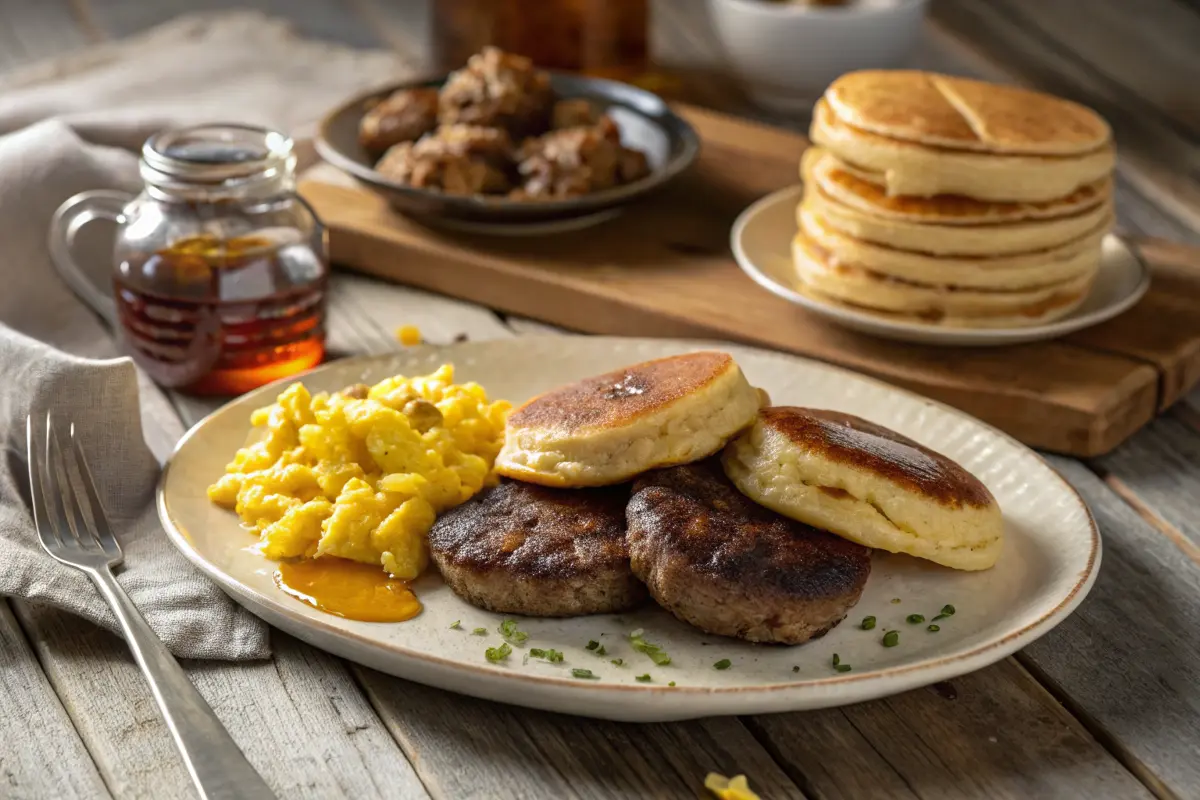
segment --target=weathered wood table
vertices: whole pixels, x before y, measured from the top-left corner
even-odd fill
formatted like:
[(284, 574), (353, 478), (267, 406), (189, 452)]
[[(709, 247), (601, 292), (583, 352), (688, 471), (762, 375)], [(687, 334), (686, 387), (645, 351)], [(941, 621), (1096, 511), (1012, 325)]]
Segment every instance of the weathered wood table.
[[(1089, 502), (1104, 533), (1102, 574), (1088, 600), (1065, 624), (1019, 655), (973, 675), (885, 700), (829, 711), (638, 726), (556, 716), (461, 697), (375, 673), (275, 633), (273, 660), (254, 664), (190, 663), (186, 669), (253, 762), (281, 797), (593, 798), (701, 796), (705, 772), (747, 773), (764, 798), (1078, 798), (1200, 797), (1200, 404), (1197, 391), (1112, 454), (1088, 462), (1049, 458)], [(1122, 151), (1118, 200), (1121, 226), (1135, 232), (1195, 242), (1200, 218), (1200, 2), (1181, 0), (935, 0), (921, 63), (931, 68), (1021, 81), (1089, 102), (1113, 123)], [(0, 718), (16, 724), (0, 732), (0, 797), (190, 797), (192, 789), (144, 683), (123, 642), (67, 615), (8, 600), (0, 603)], [(417, 324), (431, 342), (518, 336), (547, 328), (467, 304), (345, 274), (333, 282), (330, 344), (339, 353), (380, 352), (396, 346), (391, 332), (400, 324)], [(0, 4), (0, 69), (144, 29), (179, 12), (228, 5), (220, 0), (43, 0), (27, 3)], [(258, 0), (250, 5), (293, 18), (305, 33), (363, 46), (389, 45), (420, 54), (425, 4), (388, 0)], [(656, 2), (655, 44), (663, 61), (700, 76), (720, 59), (696, 0)], [(148, 435), (167, 445), (211, 406), (193, 399), (150, 394)], [(736, 113), (754, 113), (717, 80), (693, 85), (694, 98)]]

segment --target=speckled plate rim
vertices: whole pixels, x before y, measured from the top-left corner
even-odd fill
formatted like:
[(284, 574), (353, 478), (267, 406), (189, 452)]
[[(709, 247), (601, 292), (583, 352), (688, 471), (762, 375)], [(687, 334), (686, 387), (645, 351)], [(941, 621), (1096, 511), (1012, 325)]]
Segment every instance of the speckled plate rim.
[[(722, 687), (664, 686), (660, 684), (595, 686), (573, 679), (513, 672), (496, 673), (482, 666), (391, 645), (339, 628), (336, 624), (308, 618), (289, 608), (289, 602), (265, 595), (224, 572), (194, 547), (187, 533), (171, 514), (168, 497), (171, 469), (177, 455), (195, 438), (203, 435), (209, 421), (233, 408), (261, 397), (260, 404), (291, 382), (336, 366), (365, 365), (397, 358), (395, 353), (354, 357), (332, 362), (298, 376), (278, 380), (231, 401), (202, 419), (181, 437), (161, 473), (156, 492), (156, 506), (167, 536), (186, 558), (239, 603), (269, 623), (321, 649), (390, 674), (469, 695), (524, 706), (617, 720), (644, 722), (676, 720), (726, 714), (767, 713), (841, 706), (904, 692), (984, 668), (1021, 649), (1047, 633), (1078, 607), (1094, 584), (1101, 561), (1101, 537), (1093, 515), (1079, 492), (1038, 454), (1001, 431), (947, 405), (854, 372), (804, 358), (717, 341), (670, 339), (639, 340), (620, 337), (579, 337), (590, 341), (641, 342), (692, 349), (710, 347), (748, 351), (786, 363), (796, 363), (895, 393), (977, 426), (1035, 459), (1083, 514), (1089, 529), (1088, 553), (1073, 583), (1056, 604), (1023, 627), (964, 651), (865, 672), (750, 686)], [(797, 695), (792, 701), (772, 702), (749, 709), (726, 704), (718, 711), (706, 705), (696, 710), (662, 700), (703, 696), (777, 697), (790, 691)], [(485, 344), (518, 346), (535, 339), (550, 339), (563, 344), (563, 337), (523, 337), (519, 339), (409, 348), (414, 351), (438, 350), (452, 363), (454, 350)], [(487, 689), (491, 682), (537, 689), (545, 700), (497, 695)], [(642, 697), (646, 702), (640, 710), (606, 707), (602, 697), (613, 694)], [(396, 670), (394, 658), (408, 659), (424, 668), (420, 670)], [(600, 700), (576, 703), (575, 695), (599, 692)], [(436, 681), (420, 675), (432, 669), (440, 673)], [(837, 693), (828, 691), (844, 687), (853, 690)], [(563, 709), (578, 704), (586, 710)]]
[[(1138, 278), (1132, 290), (1118, 300), (1086, 313), (1075, 312), (1061, 319), (1035, 326), (1010, 329), (949, 327), (897, 320), (844, 306), (825, 303), (781, 283), (761, 268), (750, 255), (745, 244), (746, 230), (762, 214), (781, 204), (796, 206), (803, 191), (803, 184), (796, 184), (769, 194), (747, 207), (736, 219), (731, 229), (730, 244), (736, 263), (758, 285), (768, 291), (836, 323), (885, 338), (944, 346), (1001, 346), (1053, 339), (1104, 322), (1123, 313), (1142, 299), (1150, 286), (1150, 272), (1138, 250), (1133, 244), (1113, 234), (1108, 234), (1127, 250), (1138, 270)], [(791, 236), (781, 240), (780, 249), (787, 250), (790, 261)]]

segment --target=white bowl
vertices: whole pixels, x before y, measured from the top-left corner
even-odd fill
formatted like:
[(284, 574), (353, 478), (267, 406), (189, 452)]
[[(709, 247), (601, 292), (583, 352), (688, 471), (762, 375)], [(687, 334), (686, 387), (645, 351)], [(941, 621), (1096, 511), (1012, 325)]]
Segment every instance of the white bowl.
[(840, 75), (857, 69), (902, 67), (920, 34), (927, 0), (858, 0), (845, 7), (808, 7), (797, 4), (780, 4), (757, 0), (708, 0), (711, 20), (732, 69), (756, 104), (783, 112), (808, 111), (830, 83)]

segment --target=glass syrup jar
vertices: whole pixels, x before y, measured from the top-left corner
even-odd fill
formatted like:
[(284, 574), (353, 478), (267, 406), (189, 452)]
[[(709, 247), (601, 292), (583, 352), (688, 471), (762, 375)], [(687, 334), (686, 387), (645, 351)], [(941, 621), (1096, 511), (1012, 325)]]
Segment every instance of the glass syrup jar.
[[(128, 353), (158, 384), (199, 394), (237, 394), (318, 365), (325, 353), (325, 299), (329, 270), (326, 232), (313, 210), (295, 191), (295, 158), (292, 139), (274, 130), (234, 124), (214, 124), (164, 131), (150, 138), (143, 146), (139, 170), (145, 186), (138, 196), (107, 190), (84, 192), (69, 199), (58, 209), (51, 224), (50, 247), (55, 266), (67, 283), (119, 332)], [(88, 279), (72, 254), (75, 237), (85, 224), (99, 218), (117, 223), (111, 274), (111, 296)]]

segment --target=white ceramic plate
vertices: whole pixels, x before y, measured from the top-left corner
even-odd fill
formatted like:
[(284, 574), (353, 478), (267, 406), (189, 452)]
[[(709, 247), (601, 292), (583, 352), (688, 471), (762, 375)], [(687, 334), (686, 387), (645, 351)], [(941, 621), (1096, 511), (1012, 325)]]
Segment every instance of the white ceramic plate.
[(797, 185), (772, 193), (745, 209), (732, 227), (731, 245), (737, 264), (758, 284), (769, 291), (845, 327), (883, 338), (917, 343), (948, 346), (999, 346), (1051, 339), (1103, 322), (1129, 309), (1144, 295), (1149, 286), (1149, 272), (1130, 246), (1115, 235), (1108, 235), (1103, 242), (1102, 262), (1091, 292), (1080, 307), (1066, 317), (1047, 324), (1017, 329), (977, 329), (945, 327), (900, 320), (823, 302), (796, 289), (790, 243), (798, 230), (794, 213), (804, 187)]
[[(766, 389), (776, 403), (841, 409), (882, 423), (955, 458), (985, 482), (998, 499), (1006, 516), (1006, 545), (997, 567), (982, 573), (958, 572), (906, 557), (877, 554), (863, 598), (846, 621), (823, 638), (798, 647), (760, 646), (701, 633), (654, 606), (623, 616), (519, 620), (532, 646), (559, 649), (567, 655), (564, 664), (523, 663), (520, 648), (506, 664), (494, 665), (484, 660), (484, 648), (500, 643), (495, 630), (502, 618), (463, 603), (432, 573), (414, 586), (426, 609), (414, 620), (396, 624), (363, 623), (326, 615), (283, 594), (272, 583), (273, 564), (246, 549), (253, 541), (232, 513), (209, 504), (204, 492), (248, 434), (250, 410), (272, 401), (281, 384), (247, 394), (206, 418), (184, 437), (163, 474), (157, 504), (168, 535), (186, 556), (238, 601), (270, 623), (315, 646), (391, 674), (464, 694), (555, 711), (624, 720), (649, 721), (807, 709), (857, 702), (946, 679), (993, 663), (1044, 634), (1075, 608), (1090, 588), (1099, 564), (1100, 539), (1086, 506), (1066, 482), (1033, 452), (990, 427), (939, 404), (840, 369), (797, 358), (731, 345), (714, 345), (733, 354), (753, 383)], [(422, 374), (447, 361), (455, 364), (458, 380), (478, 380), (492, 396), (518, 402), (561, 383), (648, 359), (701, 348), (700, 342), (589, 337), (549, 337), (416, 348), (393, 354), (330, 363), (301, 378), (310, 390), (331, 390), (400, 373)], [(638, 627), (668, 651), (673, 663), (661, 668), (630, 648), (625, 635)], [(913, 612), (931, 618), (948, 602), (958, 610), (935, 634), (904, 621)], [(885, 627), (900, 630), (900, 646), (881, 646)], [(602, 642), (608, 651), (601, 659), (583, 648), (590, 639)], [(600, 680), (572, 679), (572, 667), (593, 669)], [(840, 674), (830, 667), (834, 652), (854, 669)], [(878, 618), (876, 630), (860, 630), (859, 621), (869, 614)], [(720, 672), (711, 665), (727, 657), (733, 666)], [(469, 633), (478, 626), (492, 631), (486, 639)], [(634, 681), (648, 672), (654, 683)], [(464, 630), (449, 629), (459, 619)]]

